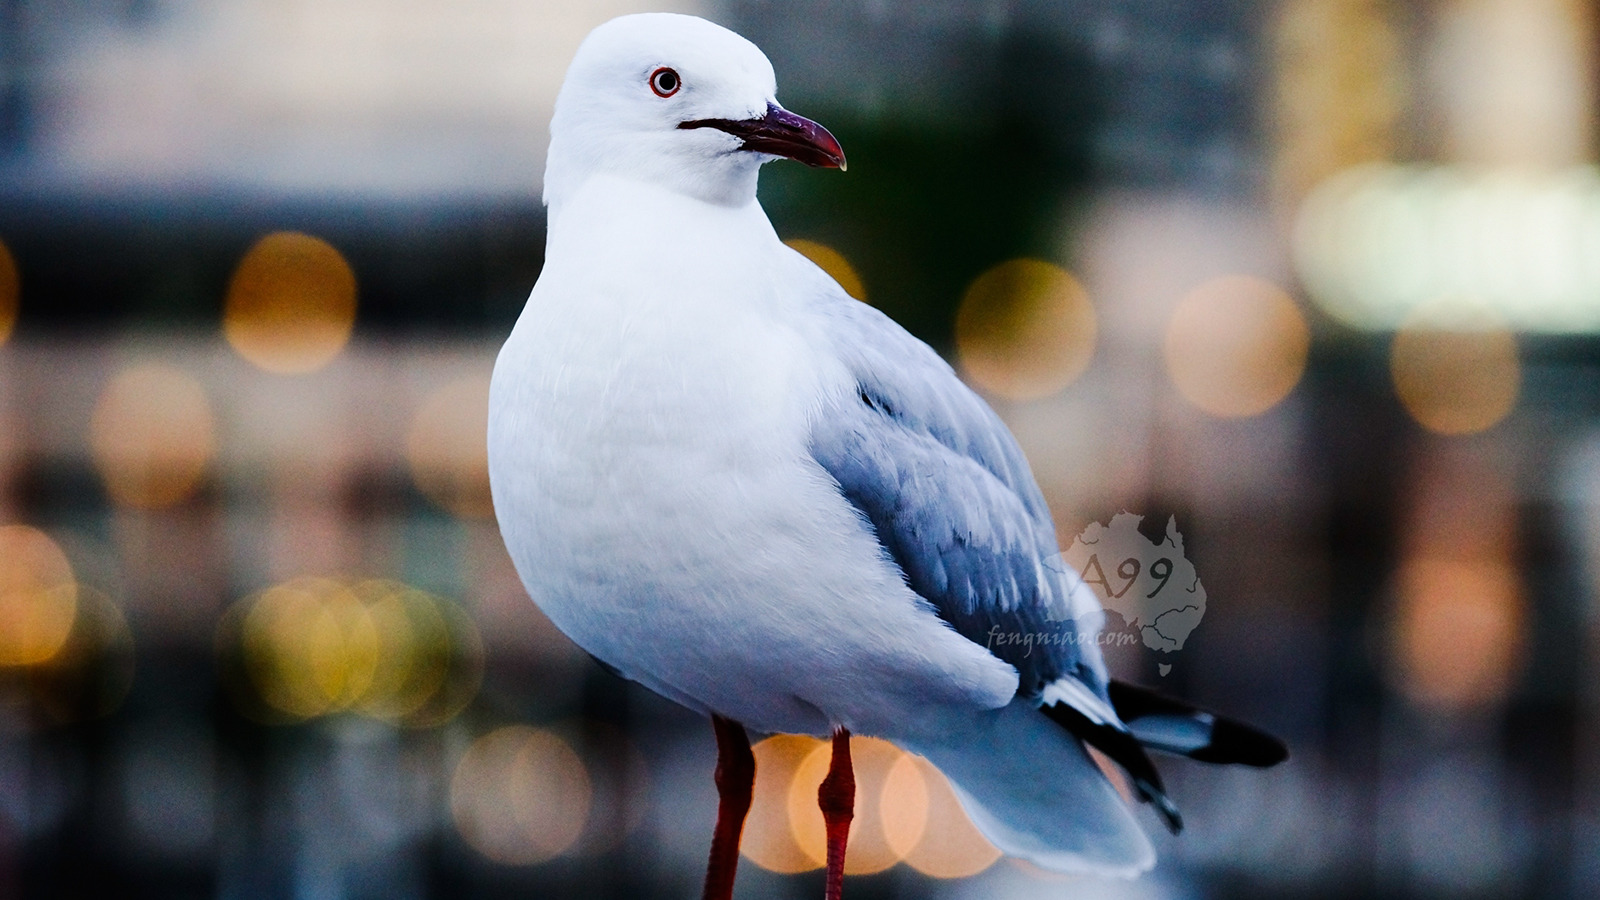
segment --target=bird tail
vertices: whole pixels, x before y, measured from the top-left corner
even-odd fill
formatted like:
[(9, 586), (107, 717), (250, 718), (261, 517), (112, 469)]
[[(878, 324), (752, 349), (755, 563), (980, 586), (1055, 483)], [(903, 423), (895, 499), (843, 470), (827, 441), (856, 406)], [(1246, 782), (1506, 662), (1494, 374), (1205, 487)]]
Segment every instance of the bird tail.
[(953, 711), (926, 734), (935, 735), (925, 741), (905, 740), (906, 747), (926, 757), (950, 779), (962, 804), (978, 829), (1002, 851), (1055, 871), (1091, 873), (1131, 878), (1149, 869), (1155, 861), (1153, 848), (1128, 806), (1075, 737), (1040, 714), (1037, 701), (1019, 697), (1006, 707), (976, 714)]
[(1082, 683), (1067, 677), (1047, 687), (1040, 710), (1074, 737), (1104, 753), (1126, 771), (1140, 799), (1154, 807), (1174, 835), (1182, 830), (1182, 819), (1175, 804), (1168, 798), (1160, 775), (1146, 752), (1146, 748), (1189, 757), (1201, 762), (1269, 767), (1287, 759), (1287, 748), (1280, 740), (1247, 724), (1211, 713), (1143, 687), (1113, 680), (1108, 685), (1109, 708)]
[(1145, 749), (1184, 755), (1197, 761), (1268, 767), (1288, 758), (1283, 742), (1249, 725), (1202, 710), (1141, 687), (1115, 681), (1109, 683), (1110, 707), (1079, 682), (1064, 678), (1047, 689), (1042, 699), (1018, 698), (1005, 707), (976, 714), (952, 711), (923, 733), (933, 737), (901, 743), (930, 760), (950, 779), (962, 804), (978, 829), (1001, 850), (1055, 871), (1133, 877), (1153, 866), (1154, 850), (1130, 809), (1084, 747), (1095, 746), (1127, 771), (1141, 800), (1152, 804), (1174, 833), (1183, 825)]

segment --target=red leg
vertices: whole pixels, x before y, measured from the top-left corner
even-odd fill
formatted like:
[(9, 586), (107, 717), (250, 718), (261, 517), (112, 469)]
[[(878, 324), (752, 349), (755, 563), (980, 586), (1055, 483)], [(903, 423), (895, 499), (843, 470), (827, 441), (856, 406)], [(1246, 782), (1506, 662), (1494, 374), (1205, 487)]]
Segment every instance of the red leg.
[(855, 800), (855, 783), (850, 753), (848, 730), (841, 728), (833, 734), (832, 757), (829, 772), (819, 787), (818, 798), (826, 828), (827, 860), (825, 898), (829, 900), (841, 900), (846, 848)]
[(718, 761), (715, 773), (715, 781), (719, 794), (718, 818), (711, 848), (703, 896), (704, 900), (732, 900), (742, 829), (751, 804), (755, 771), (755, 762), (747, 734), (741, 723), (713, 714), (712, 719), (718, 747)]

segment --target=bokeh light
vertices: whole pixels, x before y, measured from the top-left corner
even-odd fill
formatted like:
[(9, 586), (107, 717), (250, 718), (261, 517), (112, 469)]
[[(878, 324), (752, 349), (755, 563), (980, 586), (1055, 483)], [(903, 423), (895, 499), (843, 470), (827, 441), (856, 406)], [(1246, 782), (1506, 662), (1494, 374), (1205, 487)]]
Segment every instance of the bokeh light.
[(61, 548), (45, 533), (28, 525), (0, 526), (0, 666), (26, 666), (47, 662), (66, 645), (77, 613), (78, 589), (71, 566)]
[(14, 256), (4, 242), (0, 240), (0, 345), (4, 345), (12, 334), (18, 317), (20, 305), (20, 276)]
[(1330, 315), (1354, 327), (1378, 330), (1396, 328), (1419, 308), (1427, 307), (1442, 327), (1471, 329), (1485, 307), (1519, 330), (1553, 333), (1592, 333), (1600, 330), (1600, 264), (1600, 170), (1590, 166), (1551, 170), (1374, 165), (1356, 167), (1326, 180), (1310, 193), (1298, 213), (1293, 242), (1295, 265), (1313, 300)]
[(353, 590), (368, 603), (380, 636), (379, 664), (373, 685), (360, 708), (365, 714), (413, 728), (430, 728), (451, 721), (474, 699), (482, 683), (485, 651), (474, 619), (459, 605), (432, 594), (393, 581), (369, 580), (357, 583)]
[(395, 582), (371, 580), (356, 584), (351, 591), (361, 600), (377, 640), (377, 650), (371, 678), (358, 705), (361, 711), (378, 718), (397, 720), (415, 711), (443, 686), (450, 667), (451, 637), (449, 627), (436, 602), (425, 593)]
[(467, 843), (491, 860), (508, 865), (530, 865), (548, 860), (570, 849), (586, 828), (593, 796), (588, 772), (579, 756), (566, 741), (553, 733), (524, 726), (507, 726), (476, 739), (461, 758), (450, 785), (450, 804), (456, 827)]
[(830, 246), (816, 241), (804, 239), (791, 239), (783, 242), (808, 258), (841, 285), (846, 293), (858, 300), (864, 301), (868, 299), (864, 284), (858, 272), (843, 254)]
[(789, 798), (797, 770), (818, 748), (827, 746), (825, 742), (811, 736), (779, 734), (771, 736), (755, 744), (752, 749), (756, 762), (756, 775), (751, 809), (747, 819), (741, 844), (742, 854), (756, 864), (771, 871), (788, 875), (808, 871), (823, 865), (798, 844), (790, 823)]
[(326, 579), (306, 579), (268, 589), (257, 599), (245, 620), (243, 637), (247, 663), (256, 684), (269, 704), (293, 716), (310, 718), (353, 706), (365, 693), (377, 670), (380, 641), (372, 618), (358, 598), (344, 586)]
[(1422, 556), (1405, 561), (1398, 577), (1399, 613), (1395, 628), (1399, 663), (1397, 683), (1403, 693), (1427, 709), (1450, 711), (1488, 704), (1505, 697), (1514, 682), (1521, 643), (1522, 600), (1515, 570), (1505, 560)]
[(630, 734), (610, 722), (587, 717), (580, 724), (563, 733), (586, 764), (592, 787), (591, 811), (584, 832), (567, 854), (591, 860), (605, 856), (621, 847), (651, 819), (652, 765)]
[(143, 509), (165, 508), (188, 499), (200, 484), (214, 453), (214, 429), (211, 405), (201, 384), (183, 370), (160, 363), (139, 363), (121, 371), (112, 378), (98, 400), (90, 421), (90, 450), (112, 501), (120, 505)]
[(1311, 337), (1306, 320), (1288, 293), (1267, 281), (1247, 276), (1227, 276), (1205, 282), (1180, 300), (1167, 327), (1164, 346), (1167, 371), (1180, 394), (1201, 410), (1215, 416), (1233, 418), (1259, 415), (1277, 404), (1296, 386), (1305, 369)]
[(1531, 168), (1560, 166), (1591, 157), (1594, 134), (1594, 5), (1584, 0), (1459, 0), (1439, 6), (1429, 25), (1435, 44), (1430, 61), (1444, 155), (1467, 163)]
[(34, 704), (52, 723), (65, 724), (107, 716), (118, 709), (132, 688), (135, 666), (133, 636), (122, 608), (111, 597), (98, 590), (81, 584), (77, 587), (75, 616), (67, 639), (48, 660), (28, 669), (28, 689)]
[(321, 239), (298, 232), (275, 232), (261, 239), (246, 253), (233, 274), (226, 300), (223, 325), (225, 338), (240, 355), (263, 370), (281, 375), (314, 372), (335, 358), (349, 341), (356, 315), (357, 285), (353, 270), (336, 248)]
[[(905, 752), (884, 740), (867, 737), (852, 737), (851, 751), (856, 787), (856, 796), (845, 867), (846, 875), (865, 875), (882, 871), (896, 864), (901, 858), (885, 837), (882, 797), (889, 772)], [(824, 822), (818, 803), (818, 790), (828, 771), (832, 755), (831, 742), (821, 742), (800, 763), (791, 779), (788, 800), (790, 824), (797, 844), (818, 866), (826, 863), (826, 839)]]
[(1443, 713), (1480, 709), (1501, 703), (1508, 697), (1519, 676), (1525, 641), (1526, 601), (1517, 565), (1522, 517), (1512, 474), (1477, 442), (1431, 441), (1417, 444), (1407, 490), (1401, 499), (1401, 560), (1393, 579), (1395, 609), (1390, 621), (1392, 664), (1386, 669), (1395, 690), (1422, 709)]
[[(930, 763), (883, 740), (856, 736), (850, 740), (857, 795), (845, 872), (860, 876), (882, 871), (902, 861), (927, 874), (938, 878), (959, 878), (979, 873), (1003, 855), (973, 826), (945, 777)], [(753, 862), (772, 871), (790, 874), (821, 868), (826, 860), (825, 832), (816, 794), (831, 762), (832, 743), (807, 736), (775, 735), (755, 744), (757, 775), (752, 809), (745, 828), (742, 851)]]
[(948, 780), (935, 766), (922, 757), (908, 753), (897, 759), (884, 781), (883, 802), (886, 839), (909, 866), (926, 875), (943, 879), (963, 878), (978, 874), (993, 865), (1003, 854), (979, 832), (962, 807)]
[(419, 490), (442, 508), (462, 518), (493, 518), (493, 506), (489, 483), (487, 449), (489, 377), (468, 377), (438, 388), (424, 399), (414, 418), (407, 438), (406, 453), (412, 476)]
[(452, 719), (475, 695), (482, 675), (482, 644), (469, 618), (451, 602), (397, 582), (375, 579), (352, 582), (323, 578), (302, 578), (273, 587), (245, 601), (220, 627), (219, 640), (224, 655), (239, 647), (245, 674), (255, 695), (272, 711), (298, 721), (347, 710), (410, 727), (431, 727)]
[(1514, 409), (1520, 392), (1521, 372), (1515, 336), (1506, 328), (1487, 324), (1480, 330), (1450, 330), (1432, 325), (1426, 315), (1416, 317), (1395, 334), (1389, 359), (1395, 390), (1406, 411), (1424, 428), (1445, 435), (1462, 435), (1481, 432), (1497, 424)]
[(928, 780), (924, 773), (924, 767), (917, 764), (913, 754), (907, 753), (894, 761), (885, 778), (879, 804), (885, 839), (888, 845), (902, 860), (915, 850), (928, 828), (929, 798)]
[(958, 358), (965, 373), (982, 389), (1009, 400), (1024, 401), (1050, 396), (1068, 386), (1090, 365), (1097, 338), (1097, 318), (1086, 291), (1070, 273), (1058, 266), (1036, 259), (1016, 259), (1001, 264), (980, 275), (967, 289), (956, 316), (955, 335)]

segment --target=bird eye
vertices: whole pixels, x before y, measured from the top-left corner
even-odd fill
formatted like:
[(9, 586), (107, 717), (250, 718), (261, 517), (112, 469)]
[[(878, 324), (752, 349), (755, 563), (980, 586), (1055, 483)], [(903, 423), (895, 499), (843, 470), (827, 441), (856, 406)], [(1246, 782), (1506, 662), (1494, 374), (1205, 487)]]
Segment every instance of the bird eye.
[(674, 95), (681, 88), (681, 80), (677, 72), (671, 68), (663, 67), (655, 70), (649, 78), (649, 83), (652, 90), (657, 96), (664, 98)]

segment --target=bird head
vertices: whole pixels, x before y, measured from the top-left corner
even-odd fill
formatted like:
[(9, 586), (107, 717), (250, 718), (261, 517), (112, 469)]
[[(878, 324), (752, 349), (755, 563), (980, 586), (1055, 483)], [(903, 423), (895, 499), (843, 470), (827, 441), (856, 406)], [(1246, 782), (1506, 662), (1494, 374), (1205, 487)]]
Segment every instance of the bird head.
[(596, 28), (583, 42), (570, 66), (556, 103), (545, 180), (545, 202), (553, 207), (592, 175), (603, 172), (655, 184), (717, 204), (742, 205), (754, 199), (757, 173), (762, 162), (788, 157), (812, 166), (844, 168), (846, 160), (838, 143), (824, 127), (784, 109), (777, 101), (773, 67), (759, 48), (736, 33), (697, 17), (671, 14), (640, 14), (616, 18)]

